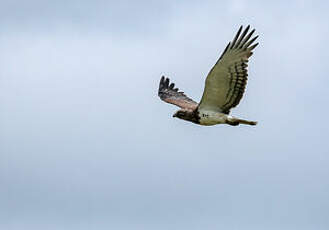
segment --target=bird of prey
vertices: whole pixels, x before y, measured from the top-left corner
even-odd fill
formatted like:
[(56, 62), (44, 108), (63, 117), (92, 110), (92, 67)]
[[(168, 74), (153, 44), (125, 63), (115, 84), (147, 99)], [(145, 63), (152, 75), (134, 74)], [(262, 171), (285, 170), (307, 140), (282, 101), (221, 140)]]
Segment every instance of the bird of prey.
[(245, 29), (241, 26), (234, 38), (227, 46), (214, 66), (210, 71), (206, 79), (203, 95), (199, 104), (187, 96), (177, 88), (175, 88), (175, 84), (170, 82), (169, 78), (162, 76), (159, 86), (158, 95), (162, 100), (168, 103), (173, 104), (181, 108), (172, 116), (198, 124), (207, 126), (219, 124), (228, 124), (234, 126), (241, 124), (256, 125), (257, 121), (250, 121), (237, 118), (229, 115), (231, 109), (239, 104), (245, 90), (247, 79), (247, 65), (249, 57), (253, 54), (253, 50), (259, 43), (253, 44), (258, 36), (251, 38), (255, 31), (254, 29), (249, 32), (250, 26), (248, 25)]

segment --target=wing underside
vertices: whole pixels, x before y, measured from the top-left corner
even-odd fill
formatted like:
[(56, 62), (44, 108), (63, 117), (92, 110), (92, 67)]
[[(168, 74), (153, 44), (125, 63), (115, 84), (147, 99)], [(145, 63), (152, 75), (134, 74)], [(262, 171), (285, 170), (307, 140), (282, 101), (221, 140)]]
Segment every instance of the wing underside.
[(255, 30), (253, 30), (248, 33), (250, 26), (248, 26), (242, 33), (242, 25), (233, 40), (227, 46), (217, 62), (207, 76), (203, 95), (199, 107), (201, 109), (214, 110), (228, 114), (232, 108), (239, 104), (245, 90), (248, 75), (247, 70), (248, 62), (248, 58), (253, 54), (252, 51), (259, 43), (253, 44), (258, 36), (251, 38)]

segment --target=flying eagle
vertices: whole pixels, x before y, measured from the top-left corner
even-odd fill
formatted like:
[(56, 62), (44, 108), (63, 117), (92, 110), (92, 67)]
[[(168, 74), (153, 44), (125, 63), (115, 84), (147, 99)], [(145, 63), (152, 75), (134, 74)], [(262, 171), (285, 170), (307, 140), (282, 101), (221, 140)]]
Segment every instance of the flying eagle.
[(248, 33), (250, 26), (248, 25), (242, 33), (242, 25), (239, 29), (232, 42), (229, 42), (219, 59), (209, 73), (206, 79), (204, 91), (200, 103), (196, 102), (187, 96), (177, 88), (175, 88), (175, 84), (170, 82), (169, 78), (162, 76), (159, 87), (158, 96), (164, 101), (168, 103), (173, 104), (181, 108), (172, 116), (205, 126), (220, 124), (228, 124), (234, 126), (241, 124), (256, 125), (257, 121), (250, 121), (237, 118), (229, 115), (231, 109), (239, 104), (245, 89), (247, 81), (247, 68), (248, 58), (253, 54), (252, 51), (259, 43), (253, 44), (258, 36), (251, 38), (255, 31), (254, 29)]

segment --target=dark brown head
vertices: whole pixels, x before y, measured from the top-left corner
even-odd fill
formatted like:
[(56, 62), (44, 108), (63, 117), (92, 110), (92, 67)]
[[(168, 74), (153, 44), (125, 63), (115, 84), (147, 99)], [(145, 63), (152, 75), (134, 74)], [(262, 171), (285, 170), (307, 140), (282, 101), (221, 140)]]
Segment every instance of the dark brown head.
[(198, 113), (197, 111), (183, 110), (178, 110), (174, 115), (173, 113), (173, 117), (175, 117), (185, 120), (190, 121), (195, 123), (199, 123), (199, 118)]

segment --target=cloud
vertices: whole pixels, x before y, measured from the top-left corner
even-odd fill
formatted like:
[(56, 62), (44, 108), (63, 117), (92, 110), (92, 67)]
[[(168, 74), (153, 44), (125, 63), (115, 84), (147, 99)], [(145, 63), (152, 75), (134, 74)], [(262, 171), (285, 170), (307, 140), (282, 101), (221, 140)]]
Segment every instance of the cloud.
[[(326, 229), (328, 223), (325, 213), (328, 208), (327, 155), (326, 133), (329, 125), (324, 121), (328, 111), (325, 107), (327, 95), (326, 54), (325, 40), (328, 36), (326, 14), (328, 7), (325, 3), (311, 3), (307, 1), (278, 2), (265, 4), (258, 1), (244, 1), (170, 2), (162, 3), (147, 1), (117, 3), (109, 1), (84, 2), (68, 1), (45, 2), (41, 1), (19, 2), (7, 1), (1, 6), (0, 67), (0, 178), (4, 189), (0, 192), (2, 224), (3, 229), (59, 229), (109, 228), (122, 229), (212, 229), (216, 228), (233, 229)], [(160, 101), (156, 94), (159, 79), (162, 74), (169, 76), (179, 87), (196, 100), (201, 98), (205, 77), (225, 46), (241, 24), (256, 28), (260, 44), (249, 64), (249, 80), (246, 93), (239, 106), (231, 112), (237, 116), (259, 120), (257, 127), (201, 127), (170, 117), (175, 108)]]

